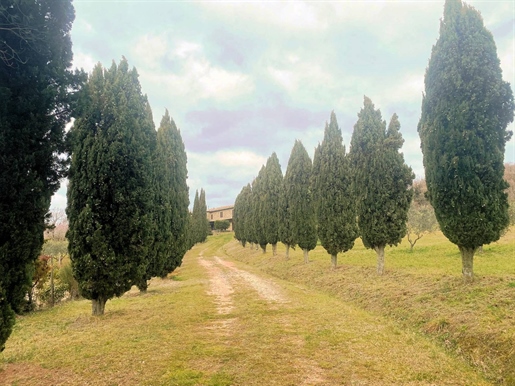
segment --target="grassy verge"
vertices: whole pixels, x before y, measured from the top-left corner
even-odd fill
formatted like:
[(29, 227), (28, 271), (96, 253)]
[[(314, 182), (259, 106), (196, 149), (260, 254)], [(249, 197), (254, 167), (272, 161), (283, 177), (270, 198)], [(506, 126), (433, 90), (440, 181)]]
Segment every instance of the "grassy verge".
[(353, 250), (339, 256), (339, 267), (334, 271), (330, 266), (330, 257), (321, 246), (310, 252), (310, 264), (303, 264), (302, 251), (291, 251), (290, 260), (285, 261), (284, 248), (279, 246), (277, 256), (241, 246), (234, 240), (227, 244), (224, 250), (231, 257), (254, 266), (274, 276), (335, 295), (340, 299), (351, 302), (366, 310), (393, 319), (403, 327), (414, 329), (435, 338), (450, 352), (462, 357), (496, 384), (515, 385), (515, 230), (511, 229), (500, 241), (484, 247), (484, 251), (475, 258), (476, 282), (464, 285), (461, 278), (461, 261), (457, 247), (447, 241), (441, 233), (427, 235), (420, 240), (411, 254), (407, 242), (386, 251), (386, 274), (380, 278), (375, 274), (376, 253), (365, 249), (359, 240)]
[[(239, 385), (426, 385), (488, 385), (486, 381), (464, 361), (458, 360), (436, 344), (408, 328), (400, 328), (396, 323), (378, 315), (344, 303), (336, 297), (320, 291), (310, 291), (305, 286), (289, 281), (275, 280), (287, 301), (280, 304), (263, 300), (255, 290), (236, 277), (232, 278), (233, 271), (217, 266), (234, 286), (232, 310), (225, 314), (217, 312), (216, 297), (209, 294), (211, 284), (205, 267), (200, 265), (198, 255), (204, 255), (203, 261), (216, 265), (215, 255), (225, 258), (225, 250), (251, 260), (258, 265), (280, 266), (281, 256), (273, 257), (241, 249), (232, 240), (232, 233), (210, 237), (208, 243), (196, 246), (186, 256), (182, 267), (167, 280), (153, 280), (146, 295), (133, 290), (121, 297), (107, 302), (105, 316), (92, 318), (89, 301), (70, 302), (19, 318), (5, 351), (0, 354), (0, 385), (207, 385), (216, 386)], [(250, 275), (260, 272), (257, 268), (236, 262), (236, 267)], [(324, 266), (329, 260), (321, 260), (321, 273), (328, 273)], [(259, 279), (268, 282), (267, 275), (260, 273)], [(314, 268), (316, 263), (306, 265)]]

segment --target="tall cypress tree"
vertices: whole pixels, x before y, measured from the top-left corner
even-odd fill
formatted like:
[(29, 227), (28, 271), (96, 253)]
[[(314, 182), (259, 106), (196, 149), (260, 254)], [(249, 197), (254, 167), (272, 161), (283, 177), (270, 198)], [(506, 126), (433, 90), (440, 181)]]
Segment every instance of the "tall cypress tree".
[(255, 239), (264, 253), (266, 252), (267, 240), (267, 235), (266, 230), (268, 219), (266, 218), (267, 212), (267, 197), (266, 174), (266, 169), (263, 165), (254, 181), (252, 190), (253, 194), (252, 208), (253, 216), (253, 224)]
[(209, 222), (207, 218), (207, 209), (205, 192), (202, 188), (199, 195), (198, 189), (196, 192), (191, 219), (191, 228), (192, 244), (201, 243), (206, 241), (209, 229)]
[(129, 70), (128, 62), (124, 57), (118, 67), (114, 62), (108, 70), (104, 70), (100, 64), (96, 66), (84, 91), (78, 116), (71, 130), (72, 156), (69, 178), (67, 214), (69, 221), (68, 239), (72, 267), (82, 295), (92, 301), (92, 311), (94, 315), (103, 314), (106, 301), (115, 296), (119, 296), (140, 282), (146, 268), (146, 259), (152, 239), (151, 235), (153, 195), (151, 188), (152, 164), (152, 152), (155, 147), (155, 129), (149, 119), (146, 97), (142, 95), (136, 70)]
[(365, 247), (374, 249), (377, 254), (377, 274), (384, 274), (384, 250), (386, 245), (398, 245), (406, 233), (406, 224), (408, 212), (412, 196), (411, 186), (414, 176), (411, 168), (404, 163), (403, 155), (399, 152), (404, 141), (399, 131), (400, 125), (396, 114), (394, 114), (386, 131), (386, 123), (382, 120), (380, 111), (375, 109), (370, 99), (365, 97), (364, 106), (358, 115), (358, 120), (354, 127), (351, 143), (350, 157), (352, 162), (359, 229)]
[(281, 192), (283, 178), (280, 164), (275, 152), (268, 158), (265, 169), (265, 189), (266, 193), (265, 198), (265, 204), (263, 210), (263, 214), (265, 227), (264, 230), (266, 243), (271, 244), (272, 246), (273, 255), (275, 256), (279, 239), (279, 199)]
[(253, 202), (254, 198), (253, 189), (253, 182), (251, 185), (250, 182), (247, 186), (247, 197), (245, 209), (245, 221), (244, 236), (247, 242), (251, 243), (251, 248), (256, 244), (254, 220)]
[(249, 207), (249, 202), (251, 191), (250, 183), (243, 187), (236, 199), (233, 212), (233, 228), (235, 233), (235, 237), (245, 248), (247, 241), (247, 231), (246, 229), (249, 217), (248, 215)]
[(191, 246), (201, 241), (200, 227), (201, 228), (199, 221), (200, 215), (200, 207), (199, 192), (200, 191), (196, 190), (193, 205), (191, 216), (190, 229)]
[(313, 176), (312, 180), (317, 218), (318, 234), (322, 245), (331, 256), (332, 265), (335, 269), (337, 262), (337, 253), (351, 250), (358, 235), (358, 229), (356, 221), (356, 215), (355, 202), (352, 191), (352, 179), (350, 165), (348, 157), (345, 153), (341, 131), (338, 125), (334, 112), (332, 111), (329, 124), (326, 123), (323, 142), (316, 148), (313, 165)]
[(162, 185), (171, 214), (170, 222), (166, 225), (171, 229), (171, 236), (163, 270), (158, 276), (164, 276), (173, 271), (174, 269), (182, 264), (182, 260), (188, 248), (188, 225), (189, 189), (187, 183), (188, 172), (187, 169), (187, 156), (184, 143), (181, 134), (174, 121), (170, 117), (166, 109), (158, 134), (158, 151), (160, 162), (162, 162), (165, 168), (165, 174), (169, 174), (168, 186)]
[(46, 217), (53, 193), (59, 188), (59, 180), (63, 177), (65, 162), (58, 157), (64, 152), (64, 125), (70, 120), (72, 95), (80, 85), (80, 78), (73, 75), (69, 70), (72, 59), (70, 32), (74, 17), (74, 10), (70, 0), (57, 1), (43, 0), (26, 1), (2, 0), (0, 8), (0, 101), (0, 349), (1, 352), (14, 324), (14, 312), (22, 312), (26, 305), (25, 297), (31, 284), (35, 261), (41, 250)]
[(150, 252), (146, 273), (139, 287), (144, 290), (149, 279), (153, 277), (164, 277), (181, 264), (183, 256), (189, 247), (187, 235), (188, 229), (189, 204), (188, 187), (186, 182), (187, 176), (187, 159), (182, 139), (178, 129), (166, 110), (157, 133), (157, 146), (154, 159), (154, 175), (153, 182), (155, 199), (153, 204), (154, 222), (154, 241)]
[(300, 141), (296, 140), (290, 156), (284, 179), (282, 204), (286, 204), (286, 221), (290, 226), (289, 245), (292, 246), (298, 245), (303, 250), (305, 262), (308, 262), (308, 252), (316, 247), (317, 239), (315, 210), (314, 203), (311, 191), (311, 184), (312, 163), (306, 150)]
[(514, 106), (513, 95), (510, 85), (502, 80), (502, 73), (492, 34), (485, 28), (479, 12), (458, 0), (446, 0), (443, 19), (440, 26), (440, 35), (432, 50), (431, 56), (425, 76), (425, 94), (422, 104), (422, 113), (418, 128), (420, 137), (428, 191), (427, 196), (434, 208), (441, 230), (449, 240), (459, 247), (462, 258), (463, 276), (465, 280), (473, 280), (473, 259), (475, 251), (482, 245), (498, 240), (509, 223), (506, 189), (508, 185), (503, 178), (504, 167), (503, 160), (505, 145), (513, 134), (505, 129), (513, 119)]
[(206, 194), (204, 190), (205, 189), (201, 189), (199, 199), (199, 203), (200, 207), (199, 212), (199, 220), (200, 228), (199, 232), (200, 238), (199, 242), (205, 242), (210, 231), (210, 226), (209, 222), (207, 218), (207, 213)]

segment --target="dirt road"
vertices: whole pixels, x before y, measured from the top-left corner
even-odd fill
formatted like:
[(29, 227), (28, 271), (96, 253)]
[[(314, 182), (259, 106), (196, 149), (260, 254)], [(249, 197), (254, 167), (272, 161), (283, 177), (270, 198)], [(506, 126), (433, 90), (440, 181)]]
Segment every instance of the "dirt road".
[(205, 251), (199, 253), (196, 261), (205, 271), (207, 279), (206, 293), (214, 303), (219, 317), (208, 328), (222, 340), (227, 349), (237, 354), (229, 361), (219, 364), (225, 371), (236, 375), (235, 384), (278, 385), (457, 385), (488, 384), (465, 364), (450, 356), (439, 347), (423, 337), (411, 332), (401, 330), (389, 321), (356, 308), (321, 293), (270, 277), (250, 267), (234, 261), (227, 257)]

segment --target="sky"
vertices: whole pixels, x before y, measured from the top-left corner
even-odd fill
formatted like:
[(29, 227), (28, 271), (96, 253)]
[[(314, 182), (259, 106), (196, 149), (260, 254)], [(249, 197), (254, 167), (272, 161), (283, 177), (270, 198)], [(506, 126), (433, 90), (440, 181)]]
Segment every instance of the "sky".
[[(406, 162), (420, 179), (424, 176), (417, 126), (420, 117), (425, 72), (432, 48), (438, 37), (444, 1), (194, 1), (154, 1), (74, 0), (76, 16), (72, 29), (73, 65), (88, 72), (99, 62), (106, 67), (126, 56), (130, 66), (137, 69), (143, 92), (148, 96), (157, 129), (166, 108), (180, 130), (188, 156), (188, 182), (191, 204), (196, 190), (205, 189), (208, 208), (232, 204), (244, 185), (251, 182), (271, 154), (276, 151), (284, 175), (295, 139), (301, 140), (312, 158), (317, 144), (322, 141), (325, 124), (334, 110), (347, 149), (365, 95), (369, 97), (387, 122), (397, 112), (405, 142), (402, 150)], [(493, 34), (505, 80), (515, 85), (515, 1), (467, 1), (481, 13), (486, 26)], [(66, 180), (52, 200), (52, 208), (64, 208), (66, 204)], [(515, 163), (515, 137), (507, 145), (505, 161)]]

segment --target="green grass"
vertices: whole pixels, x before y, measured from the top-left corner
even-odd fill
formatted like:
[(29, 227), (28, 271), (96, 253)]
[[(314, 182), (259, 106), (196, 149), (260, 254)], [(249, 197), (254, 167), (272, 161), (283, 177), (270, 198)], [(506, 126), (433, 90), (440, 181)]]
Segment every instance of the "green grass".
[(386, 251), (386, 274), (380, 277), (375, 274), (376, 256), (374, 251), (365, 249), (359, 239), (351, 251), (338, 256), (338, 269), (331, 269), (330, 257), (321, 246), (310, 252), (310, 263), (304, 264), (301, 250), (290, 251), (290, 260), (286, 261), (283, 247), (279, 246), (277, 256), (243, 248), (235, 241), (226, 245), (225, 250), (229, 255), (277, 277), (307, 286), (331, 294), (336, 297), (394, 321), (404, 328), (412, 328), (433, 338), (449, 352), (465, 359), (492, 381), (498, 384), (515, 385), (515, 353), (513, 349), (515, 338), (515, 229), (511, 229), (502, 239), (495, 243), (485, 246), (482, 254), (477, 254), (474, 260), (475, 282), (471, 284), (464, 284), (461, 275), (461, 259), (458, 249), (439, 232), (423, 236), (411, 253), (407, 241), (396, 247), (388, 247)]
[[(490, 324), (490, 335), (476, 335), (486, 345), (498, 340), (499, 324), (503, 325), (507, 334), (513, 334), (513, 286), (515, 276), (503, 273), (481, 276), (477, 283), (463, 286), (458, 273), (446, 272), (442, 277), (440, 264), (433, 262), (422, 249), (411, 254), (399, 248), (388, 250), (386, 276), (376, 278), (374, 253), (358, 245), (352, 252), (340, 258), (340, 268), (331, 270), (329, 256), (319, 249), (310, 254), (312, 262), (304, 265), (300, 251), (292, 251), (290, 261), (284, 261), (284, 249), (279, 248), (279, 256), (241, 248), (229, 232), (207, 238), (208, 242), (194, 247), (186, 256), (182, 266), (165, 280), (154, 279), (145, 295), (133, 289), (122, 297), (107, 301), (105, 316), (91, 317), (91, 303), (85, 300), (70, 302), (18, 318), (14, 331), (0, 357), (0, 385), (208, 385), (212, 386), (321, 384), (328, 385), (487, 385), (480, 371), (499, 383), (509, 384), (505, 360), (497, 354), (495, 367), (478, 347), (467, 347), (463, 342), (475, 343), (462, 337), (483, 332)], [(237, 267), (266, 278), (269, 273), (288, 280), (275, 279), (289, 300), (286, 304), (272, 304), (259, 298), (253, 290), (243, 286), (233, 293), (234, 307), (229, 314), (218, 314), (213, 296), (209, 295), (210, 282), (204, 267), (199, 264), (199, 255), (212, 262), (212, 256), (232, 256), (251, 265), (236, 261)], [(417, 268), (418, 258), (426, 259), (427, 268)], [(481, 362), (475, 363), (467, 353), (473, 353)], [(505, 291), (503, 298), (498, 294), (501, 288)], [(493, 252), (486, 248), (483, 257)]]

